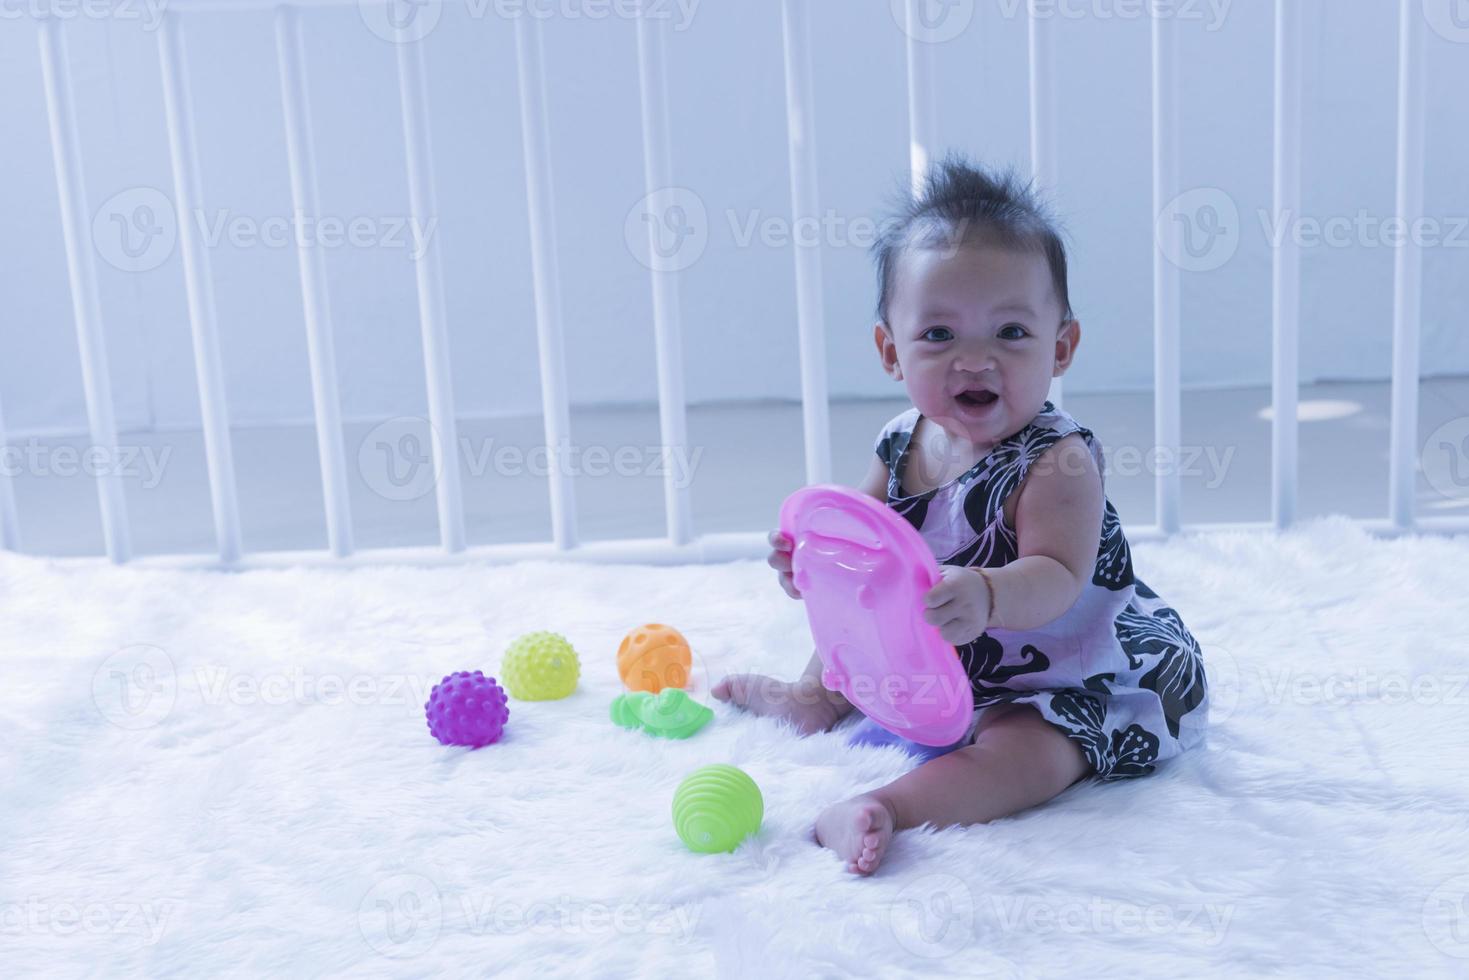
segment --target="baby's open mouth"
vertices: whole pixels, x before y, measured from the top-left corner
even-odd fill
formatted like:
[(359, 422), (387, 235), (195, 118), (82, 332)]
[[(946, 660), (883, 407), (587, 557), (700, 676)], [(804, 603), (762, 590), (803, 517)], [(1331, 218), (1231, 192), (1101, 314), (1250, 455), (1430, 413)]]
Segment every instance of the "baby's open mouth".
[(984, 407), (994, 402), (997, 398), (996, 393), (986, 390), (977, 389), (964, 392), (956, 396), (956, 400), (963, 404), (976, 407)]

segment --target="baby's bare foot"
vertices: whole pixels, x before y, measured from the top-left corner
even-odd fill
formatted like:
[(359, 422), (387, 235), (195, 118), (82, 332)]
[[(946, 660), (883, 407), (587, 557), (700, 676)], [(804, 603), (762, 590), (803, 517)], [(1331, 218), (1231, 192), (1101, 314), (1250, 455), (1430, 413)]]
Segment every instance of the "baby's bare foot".
[(733, 674), (722, 678), (710, 692), (716, 699), (731, 703), (757, 715), (779, 718), (789, 721), (802, 736), (829, 730), (838, 719), (835, 707), (819, 693), (802, 688), (795, 684), (756, 674)]
[(817, 817), (815, 828), (817, 841), (847, 861), (847, 870), (855, 874), (870, 875), (878, 868), (894, 830), (895, 820), (893, 815), (882, 801), (871, 795), (862, 795), (828, 807)]

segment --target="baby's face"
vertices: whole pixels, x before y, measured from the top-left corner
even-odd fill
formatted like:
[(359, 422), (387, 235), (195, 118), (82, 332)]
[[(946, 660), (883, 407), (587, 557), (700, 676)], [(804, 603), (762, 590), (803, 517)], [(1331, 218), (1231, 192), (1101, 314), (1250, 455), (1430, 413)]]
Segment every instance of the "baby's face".
[(879, 323), (876, 340), (888, 374), (904, 382), (911, 400), (921, 413), (937, 422), (953, 437), (987, 447), (1021, 430), (1043, 408), (1052, 378), (1065, 372), (1080, 333), (1074, 320), (1061, 329), (1062, 315), (1044, 255), (985, 245), (966, 245), (955, 250), (940, 248), (905, 249), (896, 263), (887, 330)]

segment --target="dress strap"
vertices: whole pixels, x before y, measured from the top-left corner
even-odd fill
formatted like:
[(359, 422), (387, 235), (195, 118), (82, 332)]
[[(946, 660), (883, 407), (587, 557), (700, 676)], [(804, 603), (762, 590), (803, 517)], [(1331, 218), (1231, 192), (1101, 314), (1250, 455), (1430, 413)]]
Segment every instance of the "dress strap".
[(887, 466), (890, 486), (896, 478), (898, 464), (909, 445), (914, 434), (919, 414), (918, 409), (914, 407), (898, 415), (885, 424), (878, 436), (874, 448), (877, 456)]

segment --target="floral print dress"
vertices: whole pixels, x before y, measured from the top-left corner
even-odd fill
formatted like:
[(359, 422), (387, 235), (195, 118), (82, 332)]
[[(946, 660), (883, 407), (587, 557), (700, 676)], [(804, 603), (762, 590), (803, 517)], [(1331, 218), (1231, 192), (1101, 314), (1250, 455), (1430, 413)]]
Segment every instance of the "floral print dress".
[[(971, 682), (976, 715), (994, 704), (1027, 703), (1079, 744), (1097, 777), (1108, 780), (1151, 774), (1157, 763), (1181, 753), (1202, 739), (1208, 712), (1207, 684), (1200, 648), (1178, 614), (1136, 576), (1117, 510), (1106, 500), (1095, 566), (1090, 580), (1070, 610), (1040, 628), (1020, 631), (992, 628), (957, 649)], [(969, 470), (940, 487), (916, 494), (904, 494), (901, 475), (921, 413), (914, 407), (888, 422), (874, 447), (889, 471), (887, 503), (919, 531), (942, 564), (999, 568), (1018, 558), (1016, 531), (1006, 523), (1002, 504), (1023, 482), (1031, 465), (1049, 448), (1068, 434), (1080, 433), (1103, 472), (1101, 443), (1072, 417), (1048, 401), (1032, 423), (1000, 443)]]

